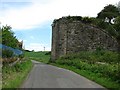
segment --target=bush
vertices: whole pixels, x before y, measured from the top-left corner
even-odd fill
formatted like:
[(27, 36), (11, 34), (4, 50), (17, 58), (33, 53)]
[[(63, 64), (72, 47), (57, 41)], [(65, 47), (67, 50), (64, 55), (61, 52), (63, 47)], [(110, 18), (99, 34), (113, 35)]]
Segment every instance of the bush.
[(23, 54), (19, 55), (20, 60), (21, 59), (25, 57), (24, 56), (26, 55)]
[(83, 23), (92, 23), (92, 18), (87, 17), (83, 17), (82, 20)]
[(46, 53), (44, 54), (46, 55), (51, 55), (51, 51), (50, 51)]
[(108, 23), (103, 20), (99, 19), (95, 19), (93, 23), (100, 28), (105, 29), (107, 28), (109, 23)]
[(7, 58), (12, 57), (14, 53), (12, 53), (14, 52), (8, 49), (2, 49), (2, 58)]
[(60, 60), (65, 59), (66, 60), (81, 59), (83, 61), (90, 61), (91, 63), (98, 62), (113, 63), (117, 63), (119, 61), (118, 57), (118, 53), (117, 52), (107, 51), (100, 49), (95, 50), (97, 51), (82, 51), (79, 53), (74, 54), (70, 55), (72, 54), (64, 56), (63, 56), (59, 58)]

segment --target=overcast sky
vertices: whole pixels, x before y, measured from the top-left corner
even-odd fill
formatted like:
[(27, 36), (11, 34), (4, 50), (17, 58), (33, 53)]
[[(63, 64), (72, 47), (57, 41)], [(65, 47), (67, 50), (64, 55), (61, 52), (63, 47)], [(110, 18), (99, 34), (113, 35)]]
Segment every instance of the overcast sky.
[(96, 17), (97, 15), (106, 5), (111, 4), (115, 5), (120, 1), (118, 0), (0, 0), (0, 21), (2, 25), (6, 25), (6, 24), (11, 26), (13, 31), (15, 32), (15, 34), (20, 41), (23, 40), (25, 48), (26, 49), (38, 51), (43, 51), (45, 46), (45, 50), (50, 51), (51, 49), (51, 29), (51, 25), (54, 19), (57, 19), (62, 17), (63, 16), (69, 16), (67, 15), (74, 16), (83, 16)]

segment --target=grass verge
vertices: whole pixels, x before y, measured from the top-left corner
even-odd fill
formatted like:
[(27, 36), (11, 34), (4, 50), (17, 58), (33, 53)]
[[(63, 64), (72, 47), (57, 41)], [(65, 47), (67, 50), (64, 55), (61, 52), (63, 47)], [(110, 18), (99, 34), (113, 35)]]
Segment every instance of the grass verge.
[(20, 63), (20, 62), (15, 65), (11, 67), (7, 66), (3, 66), (2, 71), (2, 79), (3, 77), (2, 84), (2, 88), (3, 90), (9, 88), (16, 89), (14, 88), (19, 88), (21, 84), (24, 80), (28, 74), (32, 67), (33, 66), (31, 61), (29, 60), (25, 60), (27, 61), (24, 61)]
[(46, 51), (42, 52), (43, 51), (39, 52), (25, 52), (25, 57), (31, 60), (34, 60), (48, 64), (47, 63), (49, 62), (50, 56), (50, 52)]

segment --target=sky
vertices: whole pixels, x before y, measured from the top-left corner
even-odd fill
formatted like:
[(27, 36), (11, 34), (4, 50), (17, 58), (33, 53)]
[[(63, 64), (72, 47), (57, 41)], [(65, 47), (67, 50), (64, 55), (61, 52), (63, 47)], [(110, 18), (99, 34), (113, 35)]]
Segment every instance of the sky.
[(44, 51), (44, 47), (45, 47), (45, 51), (51, 51), (52, 28), (51, 25), (52, 24), (54, 19), (58, 19), (64, 16), (83, 16), (96, 17), (97, 15), (106, 5), (111, 4), (115, 5), (120, 1), (118, 0), (0, 0), (0, 20), (1, 26), (6, 25), (6, 24), (11, 26), (12, 28), (12, 30), (19, 41), (22, 41), (23, 39), (23, 48), (29, 50), (40, 51)]

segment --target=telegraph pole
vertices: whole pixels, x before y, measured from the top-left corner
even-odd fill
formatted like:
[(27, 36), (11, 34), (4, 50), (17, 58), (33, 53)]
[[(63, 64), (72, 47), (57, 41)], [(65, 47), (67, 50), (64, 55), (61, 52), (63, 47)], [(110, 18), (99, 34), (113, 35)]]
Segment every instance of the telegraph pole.
[(45, 52), (45, 48), (44, 46), (44, 50)]

